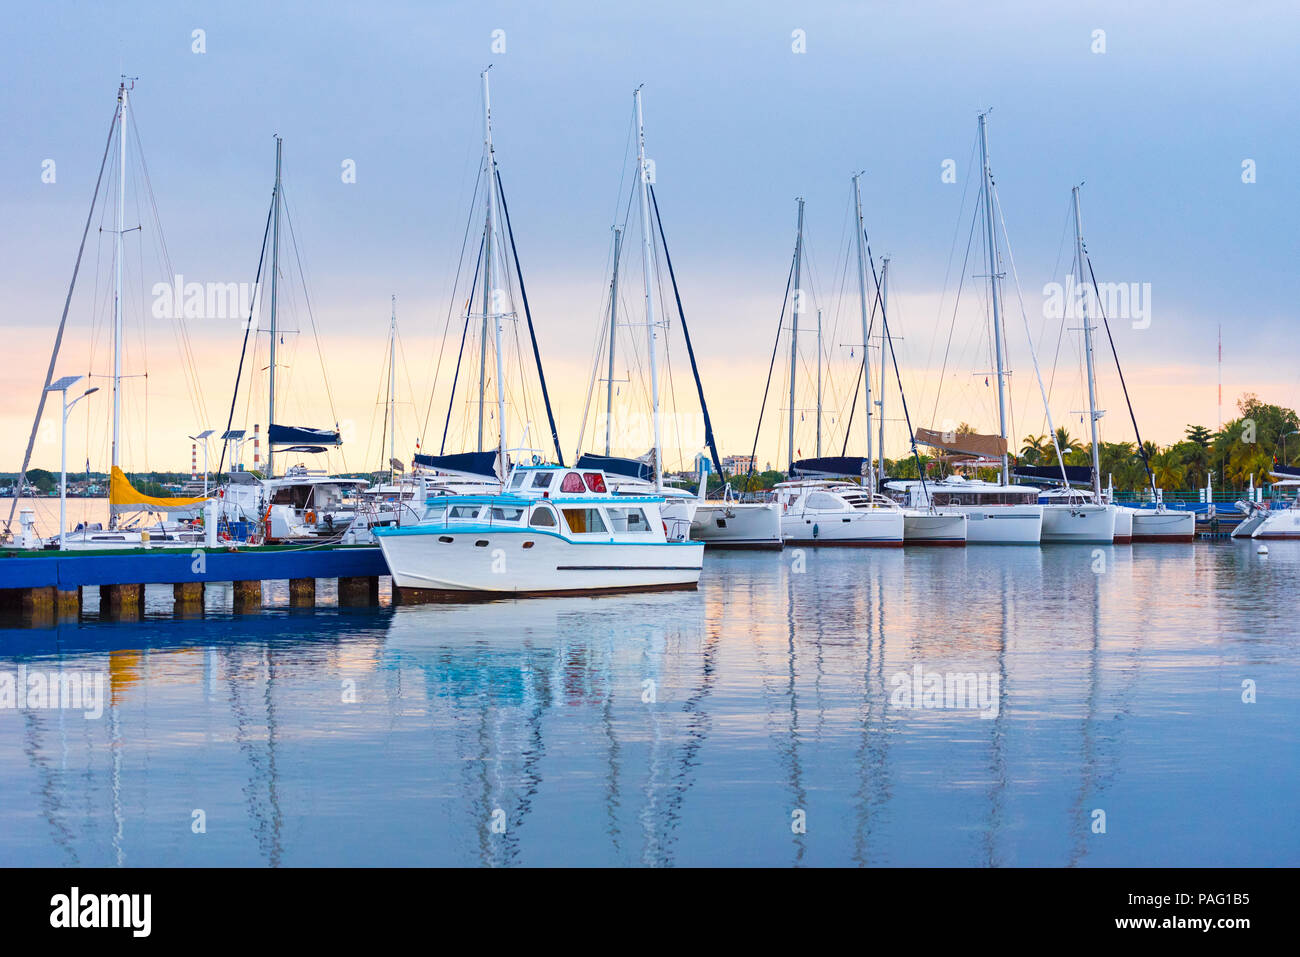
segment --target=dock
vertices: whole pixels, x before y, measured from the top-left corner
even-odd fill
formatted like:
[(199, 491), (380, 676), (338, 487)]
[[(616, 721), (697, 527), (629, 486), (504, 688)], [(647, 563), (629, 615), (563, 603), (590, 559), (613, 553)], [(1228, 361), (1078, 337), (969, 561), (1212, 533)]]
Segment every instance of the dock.
[(65, 618), (80, 615), (85, 588), (99, 588), (101, 615), (132, 618), (142, 614), (145, 585), (172, 585), (177, 611), (202, 610), (206, 584), (232, 582), (235, 611), (261, 609), (264, 581), (289, 580), (290, 606), (313, 607), (318, 579), (337, 579), (339, 604), (349, 606), (378, 605), (379, 577), (390, 574), (379, 548), (371, 545), (264, 545), (249, 549), (212, 548), (176, 549), (144, 548), (74, 551), (9, 549), (0, 552), (0, 612), (36, 618)]

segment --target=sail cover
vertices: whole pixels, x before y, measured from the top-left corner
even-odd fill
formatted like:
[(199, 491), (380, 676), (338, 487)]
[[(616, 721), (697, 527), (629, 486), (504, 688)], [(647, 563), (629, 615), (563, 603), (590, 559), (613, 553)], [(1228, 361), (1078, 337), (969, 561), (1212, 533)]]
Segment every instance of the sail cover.
[(341, 445), (341, 435), (337, 430), (319, 429), (271, 424), (268, 428), (268, 441), (271, 446), (288, 445), (336, 446)]
[[(1057, 466), (1015, 466), (1011, 473), (1017, 478), (1042, 481), (1061, 482), (1061, 468)], [(1088, 466), (1065, 466), (1066, 476), (1070, 483), (1087, 484), (1092, 483), (1092, 468)]]
[(861, 456), (832, 456), (830, 457), (818, 457), (798, 460), (793, 463), (793, 473), (801, 475), (822, 475), (834, 477), (848, 476), (861, 477), (864, 473), (866, 458)]
[(110, 475), (109, 501), (111, 515), (125, 512), (151, 511), (166, 512), (199, 512), (207, 499), (200, 497), (193, 498), (148, 496), (136, 490), (119, 467), (113, 465)]
[(577, 461), (576, 468), (581, 469), (601, 470), (607, 473), (650, 482), (655, 480), (654, 465), (650, 462), (636, 459), (599, 455), (585, 452)]
[(504, 472), (497, 472), (499, 455), (497, 451), (482, 451), (440, 455), (416, 454), (413, 460), (415, 465), (440, 471), (478, 479), (495, 479), (504, 477)]
[(988, 458), (999, 458), (1007, 452), (1007, 442), (1002, 436), (985, 434), (945, 432), (922, 428), (917, 428), (915, 438), (918, 443), (949, 452), (961, 453)]

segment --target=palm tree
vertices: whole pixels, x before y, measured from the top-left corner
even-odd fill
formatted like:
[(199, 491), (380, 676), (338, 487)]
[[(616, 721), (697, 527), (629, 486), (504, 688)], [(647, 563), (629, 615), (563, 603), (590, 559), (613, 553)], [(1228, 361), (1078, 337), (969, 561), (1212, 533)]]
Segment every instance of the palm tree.
[(1081, 446), (1078, 440), (1071, 437), (1067, 429), (1063, 425), (1055, 430), (1056, 443), (1063, 457), (1074, 451), (1078, 450)]
[(1154, 477), (1155, 484), (1159, 487), (1166, 490), (1180, 488), (1186, 477), (1186, 467), (1175, 450), (1167, 449), (1150, 457), (1150, 464)]
[(1026, 464), (1033, 465), (1040, 464), (1048, 455), (1048, 450), (1051, 446), (1050, 440), (1046, 434), (1025, 436), (1023, 447), (1020, 452), (1021, 457), (1025, 460)]

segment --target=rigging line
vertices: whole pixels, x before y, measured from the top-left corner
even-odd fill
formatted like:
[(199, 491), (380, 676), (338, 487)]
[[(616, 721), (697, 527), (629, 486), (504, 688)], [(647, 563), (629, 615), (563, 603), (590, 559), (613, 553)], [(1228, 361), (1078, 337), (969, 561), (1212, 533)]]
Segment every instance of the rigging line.
[(963, 280), (958, 285), (953, 308), (953, 312), (936, 394), (931, 420), (933, 422), (937, 420), (938, 408), (942, 394), (946, 371), (952, 343), (952, 339), (961, 298), (961, 292), (964, 287), (966, 271), (968, 267), (970, 251), (973, 244), (973, 236), (976, 223), (980, 217), (977, 209), (972, 215), (970, 232), (961, 270)]
[(725, 481), (725, 476), (716, 444), (711, 418), (709, 413), (694, 351), (671, 258), (664, 233), (655, 189), (652, 184), (649, 190), (652, 201), (655, 218), (663, 248), (678, 311), (681, 328), (698, 394), (705, 428), (705, 439), (708, 446), (719, 477)]
[[(473, 191), (460, 251), (448, 311), (440, 344), (438, 357), (435, 367), (433, 380), (430, 384), (429, 395), (425, 416), (421, 428), (422, 436), (426, 433), (447, 340), (447, 335), (457, 299), (456, 293), (459, 286), (459, 281), (464, 263), (464, 253), (467, 247), (468, 237), (475, 215), (478, 190), (482, 180), (482, 164), (480, 164)], [(481, 258), (481, 251), (476, 259)], [(444, 430), (444, 444), (446, 435)], [(477, 278), (477, 265), (475, 276)], [(459, 357), (457, 367), (459, 368)]]
[(48, 394), (46, 390), (51, 384), (66, 325), (70, 304), (80, 267), (83, 253), (101, 184), (121, 105), (120, 101), (115, 108), (106, 141), (100, 168), (74, 266), (43, 387), (41, 392), (35, 417), (24, 455), (23, 463), (18, 475), (15, 487), (15, 494), (5, 526), (6, 538), (9, 534), (13, 517), (26, 476), (35, 440)]
[(1107, 317), (1105, 313), (1094, 271), (1085, 246), (1084, 253), (1084, 260), (1087, 264), (1098, 312), (1101, 316), (1114, 359), (1137, 441), (1137, 446), (1150, 482), (1153, 496), (1153, 501), (1157, 500), (1155, 478), (1151, 467), (1147, 450), (1141, 438), (1135, 414)]
[(448, 401), (448, 407), (442, 439), (439, 449), (439, 455), (445, 454), (445, 448), (454, 401), (454, 397), (464, 353), (464, 347), (469, 327), (472, 304), (473, 289), (477, 284), (480, 266), (482, 262), (486, 235), (486, 227), (481, 242), (479, 252), (476, 257), (476, 266), (470, 285), (471, 294), (466, 303), (465, 320), (451, 390)]
[[(338, 418), (321, 347), (318, 330), (315, 321), (304, 271), (297, 242), (287, 195), (281, 183), (285, 211), (303, 292), (304, 302), (312, 328), (322, 372), (327, 398), (335, 428), (338, 429)], [(339, 454), (346, 470), (346, 457), (340, 445)]]
[[(968, 173), (964, 183), (958, 214), (955, 220), (953, 237), (950, 241), (949, 252), (939, 306), (939, 314), (936, 320), (936, 326), (942, 315), (943, 300), (946, 296), (948, 285), (950, 279), (956, 240), (959, 234), (959, 230), (966, 199), (976, 166), (974, 159), (978, 144), (978, 135), (973, 139), (968, 159)], [(967, 250), (958, 286), (957, 296), (960, 300), (960, 291), (965, 282), (965, 269), (968, 260), (971, 240), (968, 238)], [(932, 367), (933, 345), (932, 339), (931, 351), (927, 357), (926, 368)], [(936, 397), (935, 408), (931, 418), (937, 417), (938, 398)], [(976, 217), (972, 216), (972, 232)], [(951, 344), (951, 330), (948, 343), (948, 349)], [(983, 180), (981, 176), (981, 192), (983, 187)], [(943, 384), (940, 378), (940, 389)]]
[(745, 490), (748, 490), (749, 482), (755, 472), (756, 452), (763, 416), (770, 387), (772, 374), (780, 344), (785, 314), (794, 272), (794, 257), (792, 256), (790, 269), (788, 275), (786, 288), (783, 297), (782, 306), (772, 354), (769, 365), (769, 371), (760, 410), (745, 483)]
[(512, 224), (498, 168), (495, 172), (497, 190), (501, 200), (507, 233), (509, 239), (523, 305), (546, 413), (557, 457), (557, 464), (564, 466), (563, 455), (545, 378), (539, 347), (532, 318), (513, 232)]
[[(242, 344), (235, 383), (232, 392), (231, 404), (225, 431), (229, 432), (232, 425), (247, 348), (250, 333), (255, 325), (254, 309), (260, 304), (260, 296), (254, 296), (254, 302), (250, 304), (250, 309)], [(268, 211), (266, 224), (255, 277), (254, 290), (259, 288), (266, 257), (266, 249), (269, 237), (275, 202), (274, 194)], [(228, 442), (223, 439), (216, 475), (221, 475)]]
[[(1065, 322), (1062, 321), (1058, 330), (1058, 337), (1053, 356), (1052, 370), (1048, 382), (1047, 393), (1049, 400), (1054, 390), (1055, 376), (1059, 367), (1059, 357), (1064, 340)], [(1061, 254), (1067, 234), (1072, 214), (1072, 206), (1067, 200), (1067, 210), (1063, 226), (1061, 241), (1058, 247), (1058, 254), (1057, 263), (1053, 271), (1053, 280), (1055, 280), (1060, 264)], [(1047, 322), (1046, 316), (1044, 316), (1043, 327), (1040, 333), (1040, 339), (1045, 335)]]
[[(575, 449), (575, 461), (582, 456), (582, 447), (585, 443), (586, 428), (601, 361), (604, 357), (609, 338), (611, 316), (608, 306), (616, 294), (611, 276), (608, 294), (602, 293), (601, 308), (602, 319), (599, 328), (591, 366), (583, 412), (579, 420), (579, 437)], [(612, 237), (606, 263), (606, 273), (612, 273), (613, 249)], [(612, 409), (606, 409), (607, 418), (612, 416)], [(612, 236), (616, 227), (611, 227)]]

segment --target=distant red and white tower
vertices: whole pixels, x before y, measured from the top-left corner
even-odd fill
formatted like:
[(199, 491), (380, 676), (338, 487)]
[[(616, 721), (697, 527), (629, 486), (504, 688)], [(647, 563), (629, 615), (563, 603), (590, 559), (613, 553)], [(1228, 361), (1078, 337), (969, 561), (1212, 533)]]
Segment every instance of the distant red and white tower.
[(253, 470), (256, 471), (260, 470), (260, 425), (254, 424), (253, 447)]
[(197, 480), (197, 443), (192, 443), (191, 472), (191, 481)]

